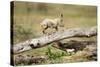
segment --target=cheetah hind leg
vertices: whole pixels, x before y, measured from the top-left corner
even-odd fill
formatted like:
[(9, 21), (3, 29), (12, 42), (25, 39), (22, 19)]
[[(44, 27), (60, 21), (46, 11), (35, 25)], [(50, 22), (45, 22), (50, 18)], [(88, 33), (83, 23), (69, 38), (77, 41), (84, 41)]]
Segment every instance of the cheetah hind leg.
[(58, 31), (58, 27), (53, 27), (54, 30), (56, 30), (52, 32), (52, 34), (57, 32)]
[(47, 27), (43, 29), (42, 33), (44, 34), (48, 34), (45, 32), (48, 28), (48, 25)]
[(56, 32), (55, 30), (56, 33), (58, 31), (58, 27), (55, 27)]

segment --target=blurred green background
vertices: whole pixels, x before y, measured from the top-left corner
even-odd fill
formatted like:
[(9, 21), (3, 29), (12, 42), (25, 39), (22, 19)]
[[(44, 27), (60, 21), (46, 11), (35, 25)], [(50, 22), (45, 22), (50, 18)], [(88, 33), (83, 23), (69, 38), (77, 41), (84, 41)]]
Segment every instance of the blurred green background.
[[(87, 27), (96, 26), (97, 24), (97, 7), (95, 6), (81, 5), (77, 5), (63, 4), (59, 4), (43, 3), (31, 2), (27, 2), (15, 1), (14, 4), (14, 30), (13, 29), (14, 35), (14, 44), (25, 41), (26, 40), (41, 36), (43, 35), (42, 32), (40, 24), (45, 18), (55, 18), (59, 17), (59, 16), (62, 12), (64, 16), (63, 18), (64, 22), (63, 20), (66, 29), (70, 28), (81, 27)], [(44, 55), (48, 48), (49, 47), (50, 47), (52, 51), (56, 53), (57, 52), (61, 52), (59, 51), (63, 52), (62, 51), (52, 47), (51, 46), (46, 46), (46, 47), (35, 49), (21, 53), (22, 54), (39, 55)], [(94, 39), (96, 39), (96, 37), (91, 38)]]
[(54, 18), (59, 17), (59, 16), (62, 12), (64, 16), (64, 19), (63, 17), (65, 28), (80, 27), (86, 27), (95, 26), (97, 21), (96, 22), (97, 15), (96, 17), (97, 13), (97, 8), (96, 6), (76, 5), (59, 4), (41, 3), (37, 3), (25, 2), (20, 2), (16, 1), (18, 2), (14, 2), (14, 44), (17, 43), (22, 42), (20, 41), (24, 41), (28, 39), (42, 35), (40, 24), (45, 18)]

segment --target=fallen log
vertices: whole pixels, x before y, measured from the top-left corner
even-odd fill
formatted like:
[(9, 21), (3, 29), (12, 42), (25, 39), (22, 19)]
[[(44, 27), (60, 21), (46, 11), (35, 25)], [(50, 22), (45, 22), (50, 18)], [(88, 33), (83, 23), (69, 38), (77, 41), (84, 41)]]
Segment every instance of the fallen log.
[(95, 25), (94, 27), (88, 28), (73, 28), (60, 31), (53, 33), (49, 35), (44, 35), (40, 37), (31, 39), (24, 42), (13, 45), (12, 49), (13, 51), (13, 53), (18, 53), (32, 49), (38, 48), (44, 46), (53, 42), (61, 40), (66, 38), (77, 37), (89, 37), (97, 35), (97, 28)]
[[(69, 41), (65, 43), (66, 42), (62, 43), (61, 42), (62, 46), (59, 46), (59, 43), (55, 44), (57, 45), (61, 48), (63, 48), (61, 50), (67, 49), (71, 49), (74, 48), (76, 52), (74, 54), (70, 54), (68, 57), (68, 55), (62, 56), (62, 59), (66, 60), (63, 62), (73, 62), (88, 61), (97, 61), (97, 42), (95, 41), (75, 41), (77, 40), (73, 41), (71, 41), (73, 40)], [(14, 65), (21, 65), (19, 64), (30, 65), (41, 64), (46, 61), (50, 59), (49, 58), (48, 56), (50, 55), (45, 56), (47, 55), (38, 56), (28, 55), (23, 55), (19, 54), (21, 55), (16, 55), (14, 58)], [(52, 45), (53, 46), (55, 47), (56, 46)], [(56, 47), (57, 48), (59, 49), (60, 48)]]
[(18, 55), (14, 57), (14, 65), (24, 64), (25, 65), (38, 64), (42, 62), (48, 58), (45, 56), (37, 56), (25, 55)]
[(97, 61), (97, 45), (94, 43), (90, 43), (92, 44), (88, 45), (82, 50), (77, 51), (75, 54), (68, 57), (66, 56), (62, 58), (69, 61), (65, 61), (67, 62), (74, 62), (87, 61)]
[[(66, 50), (69, 49), (74, 49), (74, 52), (80, 51), (84, 49), (85, 48), (87, 47), (85, 46), (93, 45), (97, 45), (97, 41), (96, 40), (94, 41), (89, 41), (83, 40), (85, 41), (73, 40), (69, 40), (71, 41), (64, 40), (64, 43), (63, 40), (56, 42), (51, 46), (56, 48), (67, 52)], [(95, 46), (95, 48), (96, 48), (96, 47)]]

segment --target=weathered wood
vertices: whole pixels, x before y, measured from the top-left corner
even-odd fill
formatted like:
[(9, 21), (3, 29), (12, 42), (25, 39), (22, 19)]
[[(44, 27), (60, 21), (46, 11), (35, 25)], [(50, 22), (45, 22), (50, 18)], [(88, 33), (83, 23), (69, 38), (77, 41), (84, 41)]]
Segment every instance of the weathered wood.
[(92, 44), (88, 45), (82, 50), (77, 51), (76, 53), (70, 56), (66, 56), (62, 58), (65, 59), (67, 63), (68, 62), (75, 62), (88, 61), (97, 61), (97, 45), (94, 43), (90, 43)]
[(41, 47), (53, 42), (61, 40), (66, 38), (77, 37), (90, 37), (96, 35), (97, 35), (97, 28), (95, 25), (94, 27), (88, 28), (74, 28), (68, 29), (61, 31), (56, 32), (49, 35), (44, 35), (40, 37), (31, 39), (24, 42), (13, 45), (13, 49), (12, 47), (13, 50), (13, 53), (18, 53), (28, 50)]
[(76, 40), (71, 40), (69, 41), (65, 40), (64, 42), (62, 41), (55, 42), (52, 46), (58, 49), (65, 51), (68, 49), (75, 49), (74, 53), (75, 52), (85, 49), (83, 48), (86, 48), (86, 46), (93, 45), (97, 45), (97, 41), (84, 41), (86, 40), (82, 41)]
[[(59, 46), (58, 47), (54, 45), (52, 45), (52, 46), (62, 50), (66, 51), (66, 49), (70, 49), (74, 48), (76, 52), (73, 52), (75, 53), (68, 56), (62, 56), (62, 58), (66, 59), (66, 63), (67, 61), (70, 62), (74, 62), (81, 61), (81, 59), (84, 60), (84, 59), (88, 59), (88, 61), (93, 60), (94, 61), (95, 60), (96, 62), (97, 58), (97, 42), (95, 41), (78, 41), (74, 40), (76, 41), (71, 41), (64, 43), (59, 43), (61, 44), (57, 43), (55, 44)], [(40, 63), (44, 62), (49, 59), (49, 57), (45, 55), (43, 56), (35, 56), (31, 55), (33, 56), (29, 55), (16, 55), (14, 58), (14, 63), (15, 65), (22, 64), (26, 65), (37, 64), (42, 64)], [(61, 45), (63, 46), (60, 46)]]
[(26, 65), (30, 64), (28, 65), (33, 64), (37, 64), (42, 62), (48, 58), (45, 56), (36, 56), (24, 55), (18, 55), (14, 57), (14, 65), (22, 64)]

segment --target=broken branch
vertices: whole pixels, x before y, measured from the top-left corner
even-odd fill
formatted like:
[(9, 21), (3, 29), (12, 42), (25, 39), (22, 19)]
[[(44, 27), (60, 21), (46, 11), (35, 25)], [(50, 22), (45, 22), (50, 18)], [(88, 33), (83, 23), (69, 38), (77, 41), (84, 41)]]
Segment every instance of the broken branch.
[(13, 53), (18, 53), (32, 49), (38, 48), (44, 46), (53, 42), (61, 40), (66, 38), (79, 37), (89, 37), (97, 35), (97, 28), (95, 25), (94, 27), (88, 28), (74, 28), (63, 30), (64, 31), (59, 31), (49, 35), (44, 35), (40, 37), (31, 39), (24, 42), (13, 45), (13, 49), (12, 47), (13, 50)]

